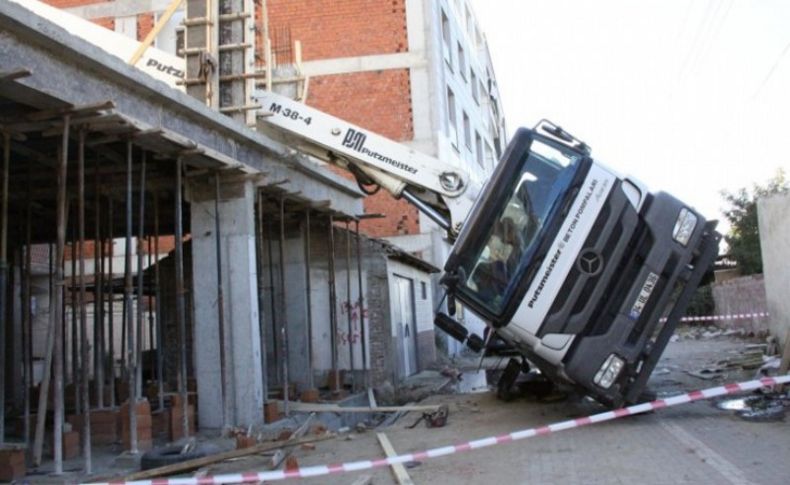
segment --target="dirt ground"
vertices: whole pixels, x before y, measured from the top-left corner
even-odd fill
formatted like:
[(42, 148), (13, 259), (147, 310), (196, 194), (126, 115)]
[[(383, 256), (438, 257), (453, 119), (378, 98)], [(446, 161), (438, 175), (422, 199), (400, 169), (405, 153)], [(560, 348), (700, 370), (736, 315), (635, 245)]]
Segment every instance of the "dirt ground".
[[(790, 461), (786, 458), (790, 445), (790, 425), (786, 422), (748, 422), (706, 400), (648, 414), (497, 446), (409, 464), (407, 471), (415, 483), (446, 484), (479, 484), (494, 480), (499, 483), (543, 483), (590, 484), (633, 483), (666, 484), (689, 483), (790, 484)], [(297, 449), (294, 453), (300, 466), (319, 465), (380, 458), (384, 455), (375, 435), (376, 431), (385, 432), (397, 453), (415, 452), (439, 446), (459, 443), (600, 412), (604, 409), (587, 399), (571, 398), (560, 402), (544, 403), (525, 397), (506, 403), (497, 400), (493, 392), (433, 395), (424, 402), (449, 404), (450, 420), (445, 428), (429, 429), (422, 424), (413, 429), (406, 429), (418, 416), (414, 412), (405, 416), (388, 428), (351, 433), (316, 445), (314, 450)], [(670, 344), (651, 381), (650, 387), (661, 397), (753, 377), (754, 370), (731, 369), (709, 380), (692, 376), (685, 372), (705, 368), (722, 359), (739, 357), (749, 350), (750, 341), (723, 337), (678, 341)], [(368, 474), (375, 485), (396, 483), (389, 468), (305, 479), (304, 483), (349, 484)], [(255, 469), (256, 459), (250, 459), (213, 467), (207, 472), (216, 473)]]
[[(676, 484), (681, 483), (790, 484), (790, 425), (787, 421), (761, 422), (746, 421), (707, 400), (652, 413), (501, 445), (408, 464), (407, 470), (414, 483), (446, 484), (515, 483), (611, 484), (616, 483)], [(406, 414), (390, 427), (342, 433), (336, 438), (316, 443), (314, 449), (297, 448), (293, 453), (300, 467), (382, 458), (384, 454), (375, 433), (385, 432), (397, 453), (417, 452), (430, 448), (460, 443), (601, 412), (603, 408), (588, 399), (572, 397), (556, 402), (546, 403), (524, 396), (510, 402), (500, 402), (474, 369), (474, 362), (468, 360), (460, 388), (471, 393), (453, 393), (453, 386), (444, 386), (448, 393), (433, 395), (422, 402), (447, 404), (451, 410), (446, 427), (430, 429), (421, 423), (413, 429), (406, 428), (420, 416), (415, 413)], [(724, 359), (737, 359), (754, 350), (754, 341), (723, 337), (684, 339), (670, 343), (650, 382), (650, 388), (661, 397), (752, 378), (756, 370), (744, 370), (737, 367), (718, 372), (705, 379), (691, 375)], [(397, 484), (389, 468), (304, 479), (304, 483), (349, 485), (367, 474), (373, 484)], [(264, 470), (270, 458), (254, 456), (207, 467), (199, 472), (209, 474)], [(434, 374), (436, 383), (446, 382), (446, 378)]]

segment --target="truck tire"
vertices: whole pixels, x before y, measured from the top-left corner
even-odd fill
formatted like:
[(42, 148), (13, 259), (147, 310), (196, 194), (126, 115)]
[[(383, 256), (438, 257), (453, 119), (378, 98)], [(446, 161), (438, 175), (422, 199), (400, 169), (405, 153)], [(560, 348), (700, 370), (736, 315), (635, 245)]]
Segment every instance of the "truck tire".
[(185, 453), (181, 453), (183, 446), (177, 445), (171, 445), (162, 447), (155, 448), (145, 453), (141, 458), (141, 470), (147, 470), (203, 457), (216, 452), (209, 449), (203, 446), (198, 446), (194, 449)]

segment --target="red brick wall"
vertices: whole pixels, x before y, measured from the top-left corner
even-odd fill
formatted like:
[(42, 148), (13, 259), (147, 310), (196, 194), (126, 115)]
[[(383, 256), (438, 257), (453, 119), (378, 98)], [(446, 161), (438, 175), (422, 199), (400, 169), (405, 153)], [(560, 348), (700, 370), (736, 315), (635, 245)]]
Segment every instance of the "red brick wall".
[(301, 40), (303, 47), (303, 59), (308, 60), (402, 52), (407, 50), (407, 43), (405, 13), (405, 0), (268, 0), (267, 4), (271, 29), (278, 27), (290, 27), (292, 40)]
[[(405, 52), (407, 47), (405, 0), (269, 0), (267, 4), (272, 32), (281, 27), (289, 27), (292, 40), (299, 40), (302, 44), (303, 61)], [(315, 77), (311, 78), (307, 104), (397, 141), (413, 140), (413, 125), (411, 103), (409, 70), (401, 69)], [(366, 213), (384, 213), (386, 218), (365, 220), (359, 225), (366, 234), (376, 237), (419, 233), (419, 211), (404, 200), (396, 200), (383, 190), (373, 196), (367, 197), (364, 204)]]
[(91, 19), (92, 22), (110, 30), (115, 30), (115, 19), (111, 17), (104, 17), (102, 18)]
[[(413, 124), (410, 91), (410, 78), (408, 69), (400, 69), (325, 76), (311, 78), (307, 104), (359, 125), (389, 138), (400, 141), (413, 139)], [(403, 200), (397, 200), (383, 190), (373, 196), (367, 197), (365, 201), (365, 212), (370, 213), (383, 213), (387, 218), (364, 220), (359, 227), (370, 236), (378, 237), (419, 233), (419, 213), (415, 207)], [(344, 174), (350, 178), (351, 174)]]
[(137, 16), (137, 39), (142, 41), (154, 27), (154, 17), (153, 13), (148, 13), (146, 14), (142, 14)]

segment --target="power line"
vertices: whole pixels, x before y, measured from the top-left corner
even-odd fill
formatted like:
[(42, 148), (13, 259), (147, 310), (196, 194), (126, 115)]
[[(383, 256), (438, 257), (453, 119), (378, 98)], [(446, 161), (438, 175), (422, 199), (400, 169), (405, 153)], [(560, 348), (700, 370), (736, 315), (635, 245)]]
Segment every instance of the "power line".
[(784, 48), (776, 60), (763, 81), (760, 86), (757, 90), (752, 97), (753, 100), (759, 95), (768, 82), (775, 72), (777, 68), (790, 48), (790, 41), (788, 41)]

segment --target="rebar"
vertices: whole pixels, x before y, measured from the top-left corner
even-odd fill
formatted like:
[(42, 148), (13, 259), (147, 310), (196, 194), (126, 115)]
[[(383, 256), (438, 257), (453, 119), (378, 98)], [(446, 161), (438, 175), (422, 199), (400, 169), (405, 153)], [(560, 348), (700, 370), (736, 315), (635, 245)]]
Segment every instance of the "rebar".
[(92, 467), (90, 423), (90, 367), (87, 322), (86, 305), (85, 262), (85, 136), (85, 130), (80, 130), (78, 136), (78, 219), (79, 247), (78, 251), (79, 261), (79, 290), (78, 303), (80, 314), (82, 381), (81, 391), (83, 403), (82, 423), (83, 427), (82, 434), (84, 465), (84, 471), (87, 475), (92, 473)]
[(187, 370), (186, 324), (183, 256), (182, 200), (182, 181), (183, 157), (178, 155), (176, 163), (175, 211), (175, 271), (176, 303), (176, 319), (179, 332), (180, 359), (179, 392), (182, 402), (182, 424), (184, 437), (189, 436), (188, 399)]
[(220, 190), (220, 175), (218, 170), (215, 175), (215, 191), (214, 206), (216, 259), (217, 293), (218, 332), (219, 336), (219, 352), (221, 384), (222, 426), (224, 431), (228, 423), (227, 418), (226, 352), (224, 308), (222, 273), (221, 223), (220, 225), (219, 199), (221, 195)]
[(132, 229), (133, 195), (133, 176), (132, 172), (133, 146), (129, 139), (127, 143), (126, 192), (126, 207), (125, 212), (126, 220), (125, 243), (124, 296), (124, 326), (128, 335), (126, 343), (126, 375), (128, 379), (129, 429), (130, 452), (134, 454), (138, 453), (137, 419), (135, 394), (136, 390), (135, 379), (136, 375), (133, 362), (135, 350), (134, 339), (134, 323), (132, 309), (132, 261), (131, 246), (133, 227)]

